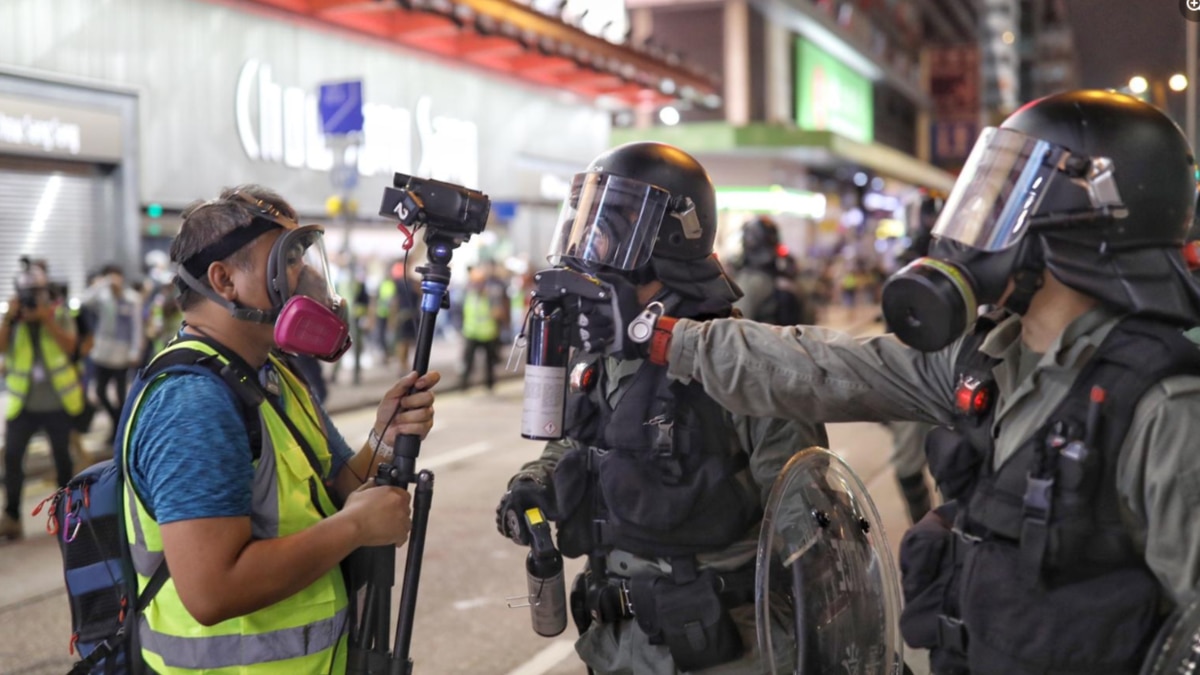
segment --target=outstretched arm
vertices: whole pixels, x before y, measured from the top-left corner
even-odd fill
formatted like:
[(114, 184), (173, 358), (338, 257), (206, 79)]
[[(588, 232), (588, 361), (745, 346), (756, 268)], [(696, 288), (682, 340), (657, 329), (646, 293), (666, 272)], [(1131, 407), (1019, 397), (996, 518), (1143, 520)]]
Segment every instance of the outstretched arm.
[(909, 348), (889, 334), (862, 340), (830, 329), (807, 326), (777, 327), (743, 320), (727, 319), (703, 322), (680, 320), (673, 327), (668, 353), (668, 376), (685, 382), (700, 381), (708, 394), (728, 409), (740, 414), (819, 422), (914, 420), (943, 424), (950, 422), (955, 362), (960, 341), (939, 352), (927, 354)]

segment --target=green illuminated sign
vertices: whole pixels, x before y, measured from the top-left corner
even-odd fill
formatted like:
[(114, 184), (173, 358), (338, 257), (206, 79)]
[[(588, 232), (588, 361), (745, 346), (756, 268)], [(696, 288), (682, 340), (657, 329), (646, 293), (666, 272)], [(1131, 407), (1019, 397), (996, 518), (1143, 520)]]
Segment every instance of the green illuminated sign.
[(162, 205), (157, 203), (151, 203), (147, 205), (146, 210), (147, 215), (151, 218), (158, 218), (162, 216), (164, 211)]
[(809, 130), (827, 130), (857, 141), (868, 142), (873, 141), (873, 95), (871, 82), (829, 54), (802, 38), (798, 38), (796, 70), (797, 124), (799, 128)]

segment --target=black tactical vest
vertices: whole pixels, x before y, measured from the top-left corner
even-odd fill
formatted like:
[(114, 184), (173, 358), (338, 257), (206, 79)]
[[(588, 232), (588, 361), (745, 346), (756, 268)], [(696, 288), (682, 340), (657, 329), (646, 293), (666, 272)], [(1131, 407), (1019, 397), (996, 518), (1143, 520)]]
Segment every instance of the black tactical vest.
[(573, 386), (567, 400), (565, 432), (576, 444), (558, 463), (553, 477), (560, 515), (558, 536), (562, 553), (570, 557), (604, 553), (615, 548), (646, 557), (668, 557), (718, 551), (743, 538), (761, 518), (760, 496), (748, 469), (748, 456), (739, 446), (729, 415), (695, 383), (686, 385), (668, 380), (665, 368), (646, 361), (621, 385), (624, 391), (614, 408), (609, 405), (604, 395), (603, 359), (586, 355), (572, 362), (573, 381), (579, 382), (579, 374), (589, 369), (591, 386)]
[(955, 532), (939, 531), (924, 520), (906, 535), (901, 552), (906, 602), (901, 628), (911, 645), (934, 649), (931, 660), (936, 673), (1072, 675), (1120, 675), (1137, 673), (1150, 640), (1161, 622), (1162, 591), (1122, 521), (1116, 477), (1119, 454), (1139, 401), (1149, 388), (1168, 376), (1200, 373), (1200, 350), (1176, 328), (1137, 317), (1119, 322), (1078, 375), (1067, 395), (1042, 425), (999, 469), (993, 468), (995, 403), (985, 410), (974, 409), (971, 400), (987, 400), (995, 394), (990, 372), (996, 361), (976, 351), (995, 322), (986, 318), (963, 346), (958, 364), (957, 416), (954, 429), (939, 429), (929, 439), (930, 468), (951, 505), (939, 509), (941, 517), (953, 519)]

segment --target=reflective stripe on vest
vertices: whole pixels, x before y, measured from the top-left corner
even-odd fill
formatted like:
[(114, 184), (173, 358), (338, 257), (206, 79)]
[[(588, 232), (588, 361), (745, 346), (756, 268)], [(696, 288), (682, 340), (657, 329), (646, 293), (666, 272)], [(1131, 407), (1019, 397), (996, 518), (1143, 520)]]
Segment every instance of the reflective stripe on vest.
[[(38, 347), (51, 383), (68, 415), (78, 415), (84, 409), (84, 397), (77, 369), (48, 331), (42, 328), (39, 332)], [(25, 322), (14, 325), (10, 357), (5, 383), (9, 395), (6, 411), (6, 419), (14, 419), (22, 409), (32, 384), (31, 379), (35, 357), (35, 351), (29, 327)], [(57, 321), (62, 310), (57, 310), (55, 316)]]
[[(188, 612), (179, 597), (173, 578), (168, 580), (143, 613), (138, 627), (144, 661), (162, 675), (202, 672), (241, 675), (275, 673), (344, 671), (346, 658), (347, 598), (341, 571), (336, 566), (300, 592), (266, 608), (210, 626), (200, 625)], [(261, 539), (287, 536), (311, 527), (336, 509), (301, 449), (269, 402), (264, 401), (258, 411), (264, 427), (262, 456), (256, 461), (252, 489), (252, 538)], [(163, 560), (161, 531), (137, 495), (131, 480), (127, 480), (125, 520), (140, 591)], [(270, 363), (281, 376), (282, 408), (317, 455), (322, 471), (327, 473), (332, 460), (314, 403), (301, 383), (273, 356)], [(149, 386), (135, 400), (123, 442), (123, 457), (128, 457), (138, 412)], [(184, 347), (216, 356), (223, 363), (228, 362), (206, 344), (185, 340), (169, 347), (162, 353)], [(134, 448), (139, 451), (163, 449)]]
[(267, 663), (295, 658), (297, 654), (318, 652), (336, 647), (347, 630), (348, 610), (344, 608), (333, 617), (305, 625), (247, 636), (237, 634), (198, 638), (173, 636), (153, 631), (144, 615), (139, 621), (139, 638), (144, 650), (168, 656), (169, 664), (175, 667), (194, 670), (237, 667), (247, 664)]

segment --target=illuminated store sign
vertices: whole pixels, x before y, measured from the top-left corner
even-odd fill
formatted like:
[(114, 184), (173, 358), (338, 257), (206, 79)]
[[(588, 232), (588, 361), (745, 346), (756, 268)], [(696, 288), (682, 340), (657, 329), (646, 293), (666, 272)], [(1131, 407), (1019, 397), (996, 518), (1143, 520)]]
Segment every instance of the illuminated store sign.
[(873, 93), (870, 81), (810, 42), (802, 38), (797, 40), (796, 86), (798, 127), (807, 130), (828, 130), (857, 141), (870, 142), (873, 138)]
[[(357, 159), (359, 173), (363, 176), (400, 172), (478, 187), (478, 129), (474, 122), (433, 114), (433, 102), (430, 96), (423, 96), (416, 101), (415, 110), (374, 103), (364, 103), (364, 127)], [(245, 63), (237, 80), (235, 107), (237, 133), (243, 149), (251, 159), (280, 164), (293, 168), (329, 171), (334, 165), (332, 152), (320, 130), (317, 91), (274, 83), (270, 66), (253, 59)], [(414, 163), (414, 127), (421, 154)]]

